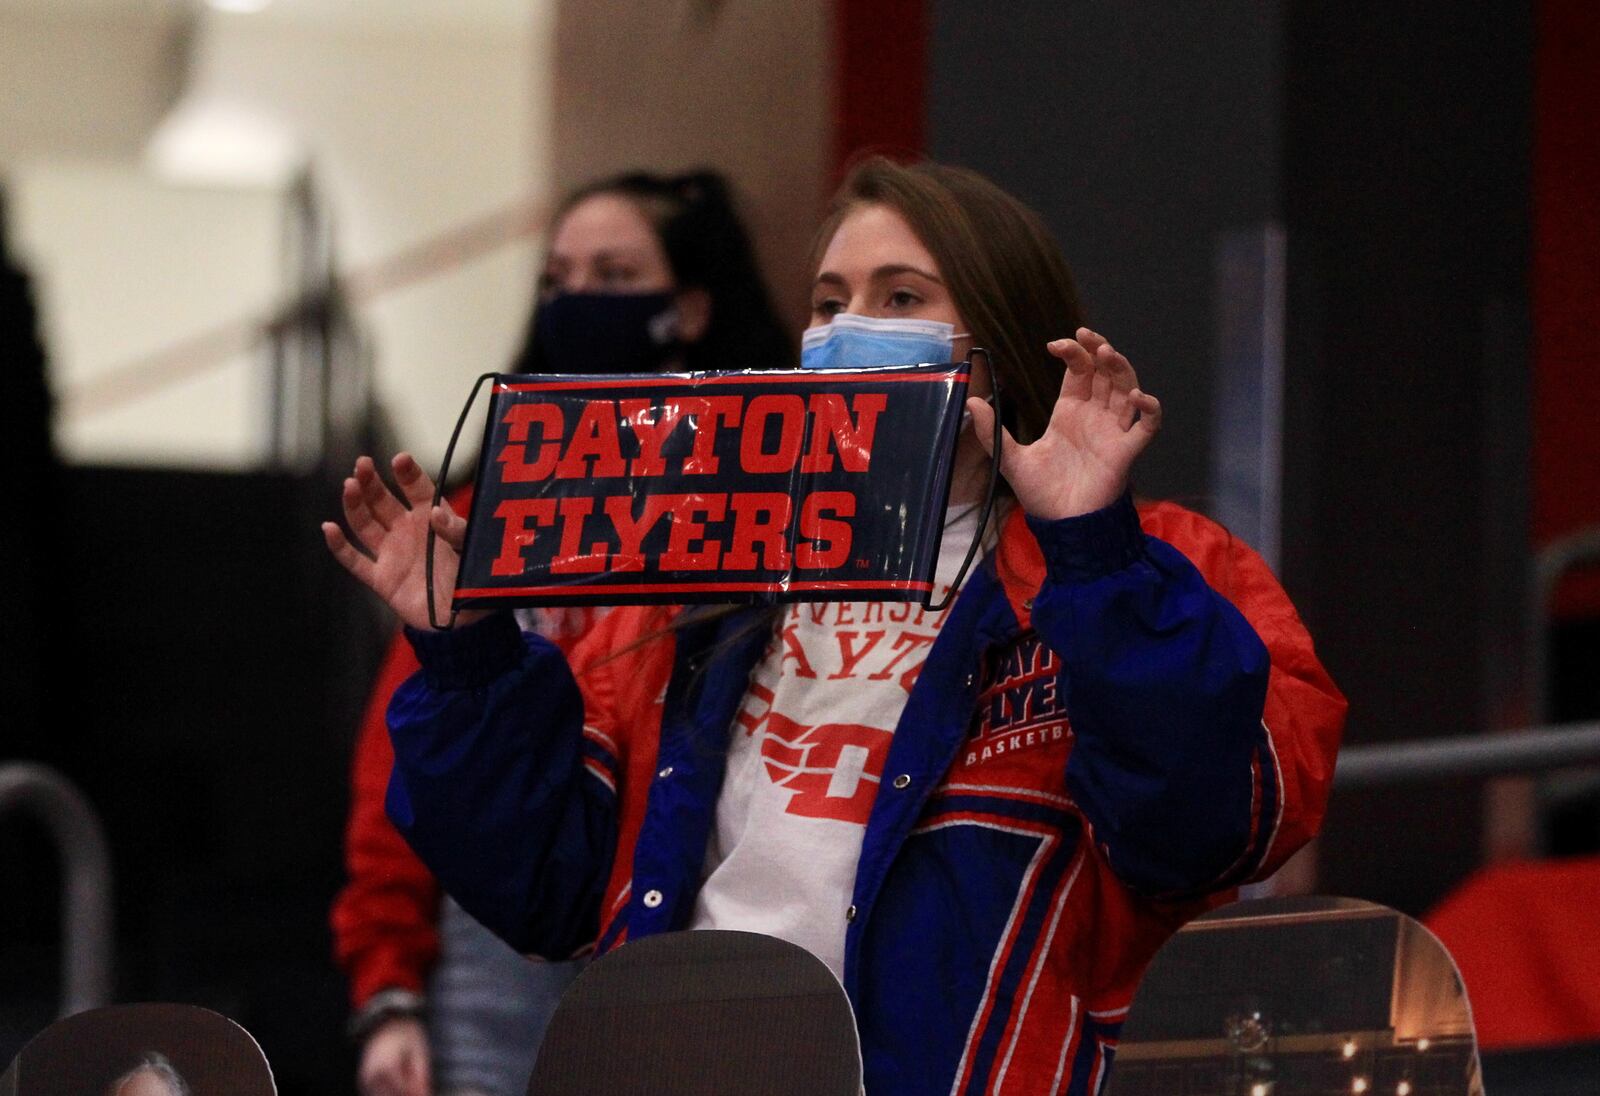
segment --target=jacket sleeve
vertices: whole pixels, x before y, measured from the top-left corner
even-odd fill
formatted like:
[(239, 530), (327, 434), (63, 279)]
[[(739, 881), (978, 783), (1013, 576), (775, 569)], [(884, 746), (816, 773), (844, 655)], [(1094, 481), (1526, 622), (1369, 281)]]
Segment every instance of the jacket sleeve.
[(552, 959), (566, 959), (594, 942), (602, 893), (615, 847), (618, 760), (612, 736), (584, 723), (585, 704), (562, 652), (544, 637), (519, 632), (511, 616), (502, 613), (449, 633), (406, 631), (423, 667), (397, 691), (387, 713), (396, 762), (386, 801), (389, 817), (448, 892), (474, 917), (519, 950)]
[(1221, 890), (1269, 874), (1316, 832), (1324, 812), (1346, 705), (1315, 656), (1309, 637), (1282, 590), (1258, 556), (1214, 523), (1172, 506), (1164, 529), (1178, 544), (1144, 533), (1132, 501), (1126, 496), (1105, 510), (1056, 522), (1029, 522), (1046, 560), (1046, 579), (1033, 608), (1034, 625), (1063, 661), (1063, 689), (1075, 739), (1065, 778), (1112, 869), (1129, 887), (1146, 894), (1174, 898)]
[(384, 801), (393, 761), (384, 714), (394, 690), (418, 667), (410, 648), (397, 632), (386, 655), (368, 701), (358, 735), (351, 772), (351, 804), (345, 832), (345, 858), (348, 880), (333, 904), (330, 918), (336, 960), (348, 977), (352, 1007), (359, 1009), (380, 990), (395, 988), (421, 993), (438, 951), (437, 912), (439, 893), (437, 882), (384, 815)]

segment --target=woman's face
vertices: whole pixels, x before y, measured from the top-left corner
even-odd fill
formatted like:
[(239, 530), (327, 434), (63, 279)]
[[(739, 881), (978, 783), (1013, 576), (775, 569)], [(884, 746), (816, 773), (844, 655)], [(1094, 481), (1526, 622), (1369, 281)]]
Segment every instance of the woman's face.
[(936, 261), (898, 212), (882, 204), (858, 205), (844, 216), (823, 254), (812, 290), (811, 327), (825, 325), (839, 313), (934, 320), (953, 324), (959, 333), (965, 327), (943, 282)]
[(567, 211), (556, 227), (540, 282), (541, 297), (562, 293), (603, 293), (632, 294), (671, 291), (676, 285), (667, 257), (649, 221), (631, 201), (618, 195), (601, 193), (585, 198)]
[[(958, 337), (953, 340), (953, 360), (963, 359), (973, 342), (942, 277), (937, 263), (900, 213), (883, 204), (868, 204), (855, 207), (840, 222), (821, 259), (813, 285), (809, 327), (826, 326), (838, 313), (939, 321), (953, 325)], [(985, 396), (989, 390), (987, 372), (981, 364), (975, 367), (969, 385), (972, 395)]]

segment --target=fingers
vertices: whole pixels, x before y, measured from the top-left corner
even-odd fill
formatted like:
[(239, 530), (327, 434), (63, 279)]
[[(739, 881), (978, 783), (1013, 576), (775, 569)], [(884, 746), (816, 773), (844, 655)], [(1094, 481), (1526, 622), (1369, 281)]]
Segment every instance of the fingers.
[[(995, 415), (994, 409), (982, 399), (972, 396), (967, 402), (967, 408), (972, 412), (974, 431), (986, 455), (993, 459), (993, 439)], [(1001, 430), (1004, 437), (1003, 446), (1004, 450), (1001, 455), (1001, 474), (1006, 476), (1008, 466), (1012, 463), (1019, 448), (1019, 444), (1009, 430), (1002, 425)]]
[(463, 551), (467, 524), (466, 520), (458, 515), (448, 505), (442, 504), (432, 510), (430, 516), (430, 523), (436, 534), (459, 554)]
[(1132, 432), (1143, 435), (1142, 448), (1160, 429), (1162, 417), (1162, 408), (1158, 399), (1136, 388), (1130, 396), (1130, 403), (1136, 407), (1139, 413), (1138, 422), (1130, 424)]
[(1101, 363), (1097, 357), (1095, 370), (1092, 381), (1089, 403), (1103, 408), (1109, 406), (1110, 398), (1114, 390), (1114, 384), (1110, 375), (1103, 369), (1099, 367)]
[(1077, 340), (1066, 338), (1055, 340), (1047, 345), (1048, 351), (1064, 363), (1065, 369), (1059, 398), (1082, 400), (1089, 399), (1094, 372), (1094, 360), (1092, 354)]
[(410, 454), (401, 452), (391, 462), (404, 499), (398, 498), (380, 478), (375, 464), (369, 456), (357, 458), (352, 476), (344, 481), (341, 501), (347, 525), (364, 546), (374, 544), (415, 506), (431, 504), (434, 488), (431, 480)]
[(1115, 412), (1118, 429), (1125, 433), (1132, 427), (1141, 415), (1140, 409), (1134, 398), (1137, 393), (1136, 391), (1120, 397), (1113, 400), (1112, 408)]
[(1080, 341), (1094, 357), (1095, 375), (1095, 397), (1105, 406), (1120, 410), (1122, 399), (1137, 386), (1137, 375), (1128, 359), (1101, 336), (1086, 328), (1080, 328), (1077, 334)]
[(978, 397), (969, 397), (966, 402), (966, 408), (973, 418), (973, 430), (987, 454), (992, 458), (992, 441), (994, 410), (986, 401)]
[(1107, 340), (1101, 335), (1086, 327), (1079, 327), (1075, 333), (1076, 339), (1082, 343), (1091, 355), (1097, 354), (1101, 347), (1109, 345)]
[(1127, 395), (1119, 412), (1118, 421), (1119, 428), (1126, 433), (1137, 427), (1141, 433), (1152, 436), (1159, 431), (1161, 418), (1161, 405), (1157, 398), (1139, 389), (1135, 389)]
[(395, 478), (407, 502), (413, 507), (431, 505), (435, 492), (435, 484), (411, 455), (405, 451), (395, 455), (391, 463)]
[(369, 456), (362, 456), (357, 459), (354, 472), (354, 478), (358, 486), (362, 500), (374, 520), (386, 530), (402, 518), (406, 509), (379, 476), (375, 464)]
[(371, 586), (374, 567), (373, 561), (357, 549), (346, 537), (342, 529), (335, 522), (323, 522), (321, 528), (325, 542), (336, 560), (362, 582)]
[(376, 519), (366, 501), (360, 482), (352, 476), (343, 482), (341, 497), (341, 505), (347, 525), (363, 545), (380, 540), (386, 529)]
[(1118, 351), (1102, 336), (1088, 328), (1079, 328), (1075, 338), (1055, 340), (1047, 345), (1048, 351), (1066, 365), (1060, 395), (1064, 399), (1091, 400), (1120, 414), (1127, 393), (1137, 386), (1137, 375), (1128, 359)]
[(1091, 362), (1091, 384), (1089, 393), (1084, 397), (1106, 407), (1115, 388), (1112, 373), (1116, 365), (1115, 359), (1109, 354), (1110, 344), (1105, 338), (1087, 327), (1079, 327), (1075, 333), (1075, 339), (1083, 347)]

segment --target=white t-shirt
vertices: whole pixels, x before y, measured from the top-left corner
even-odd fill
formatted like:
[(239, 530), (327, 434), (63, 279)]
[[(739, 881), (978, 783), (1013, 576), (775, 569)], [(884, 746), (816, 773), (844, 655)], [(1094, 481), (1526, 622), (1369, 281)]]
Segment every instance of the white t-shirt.
[[(761, 661), (755, 666), (730, 739), (726, 772), (691, 928), (756, 931), (801, 945), (820, 957), (842, 979), (846, 919), (866, 824), (881, 781), (892, 735), (916, 677), (950, 608), (934, 613), (914, 603), (888, 602), (799, 603), (787, 608)], [(947, 596), (976, 528), (978, 506), (959, 506), (949, 512), (936, 571), (937, 602)]]

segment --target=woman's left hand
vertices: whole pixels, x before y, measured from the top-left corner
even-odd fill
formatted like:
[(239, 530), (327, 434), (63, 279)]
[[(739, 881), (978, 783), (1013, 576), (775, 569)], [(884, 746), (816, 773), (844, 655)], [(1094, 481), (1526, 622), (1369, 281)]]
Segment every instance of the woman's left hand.
[[(1131, 464), (1159, 430), (1161, 415), (1160, 401), (1139, 389), (1131, 363), (1102, 337), (1086, 328), (1079, 328), (1075, 338), (1055, 340), (1047, 350), (1066, 364), (1061, 389), (1044, 435), (1030, 445), (1021, 445), (1006, 429), (1000, 469), (1026, 513), (1043, 521), (1079, 516), (1110, 505), (1125, 491)], [(993, 411), (983, 399), (968, 399), (976, 435), (992, 459)]]

